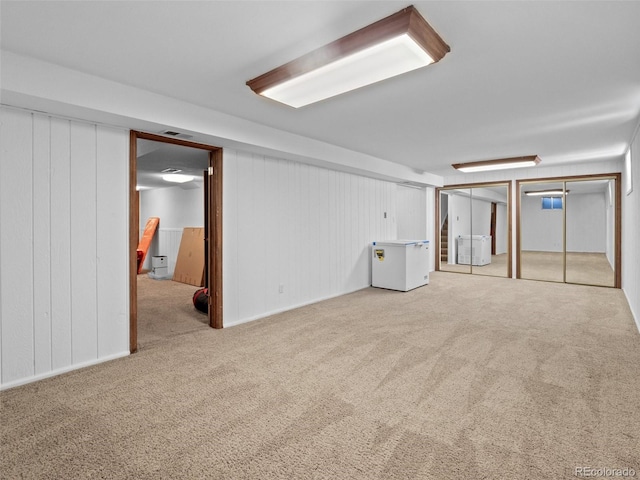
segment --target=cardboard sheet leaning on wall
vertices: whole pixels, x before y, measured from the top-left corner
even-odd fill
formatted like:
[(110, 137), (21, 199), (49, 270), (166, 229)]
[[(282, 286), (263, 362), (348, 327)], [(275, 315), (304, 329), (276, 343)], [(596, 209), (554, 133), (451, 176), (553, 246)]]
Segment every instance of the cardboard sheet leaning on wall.
[(176, 281), (200, 287), (204, 285), (204, 260), (205, 256), (204, 235), (204, 227), (185, 227), (183, 231), (172, 281)]

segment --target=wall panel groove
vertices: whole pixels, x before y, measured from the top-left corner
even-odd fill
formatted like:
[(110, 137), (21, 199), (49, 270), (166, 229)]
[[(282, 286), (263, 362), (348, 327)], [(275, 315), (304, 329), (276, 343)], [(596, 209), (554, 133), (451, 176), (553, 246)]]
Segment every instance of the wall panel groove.
[[(290, 161), (225, 149), (224, 155), (225, 169), (225, 248), (223, 266), (225, 288), (224, 326), (230, 326), (370, 286), (370, 245), (372, 241), (395, 238), (396, 184)], [(382, 218), (385, 210), (388, 214), (387, 219)]]
[(128, 342), (128, 292), (126, 263), (128, 258), (126, 197), (128, 180), (126, 156), (128, 141), (126, 132), (80, 122), (72, 122), (37, 113), (3, 107), (0, 111), (2, 128), (2, 158), (0, 186), (0, 254), (2, 261), (0, 276), (1, 388), (10, 387), (126, 354)]
[[(0, 308), (2, 312), (2, 383), (11, 382), (20, 378), (34, 375), (34, 318), (32, 294), (33, 285), (33, 188), (33, 117), (28, 113), (13, 111), (2, 111), (2, 176), (0, 180), (0, 217), (3, 224), (3, 235), (1, 244), (3, 264), (0, 273), (2, 277), (2, 291), (0, 295)], [(6, 268), (13, 263), (14, 268)]]

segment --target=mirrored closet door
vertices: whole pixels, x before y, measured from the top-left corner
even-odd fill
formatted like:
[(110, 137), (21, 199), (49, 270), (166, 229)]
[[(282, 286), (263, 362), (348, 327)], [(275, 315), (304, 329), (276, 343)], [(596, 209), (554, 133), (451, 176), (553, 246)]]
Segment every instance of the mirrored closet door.
[(519, 181), (517, 186), (519, 198), (518, 213), (519, 222), (518, 235), (518, 253), (517, 278), (613, 287), (620, 286), (620, 214), (619, 209), (620, 197), (619, 174), (526, 181)]
[(520, 206), (520, 230), (521, 234), (520, 255), (520, 278), (542, 280), (558, 282), (564, 282), (565, 259), (564, 252), (564, 182), (542, 182), (523, 185), (521, 189)]
[(439, 270), (444, 271), (482, 275), (510, 277), (511, 268), (510, 255), (510, 235), (511, 229), (509, 204), (510, 190), (508, 182), (450, 186), (438, 189), (437, 199), (438, 221)]

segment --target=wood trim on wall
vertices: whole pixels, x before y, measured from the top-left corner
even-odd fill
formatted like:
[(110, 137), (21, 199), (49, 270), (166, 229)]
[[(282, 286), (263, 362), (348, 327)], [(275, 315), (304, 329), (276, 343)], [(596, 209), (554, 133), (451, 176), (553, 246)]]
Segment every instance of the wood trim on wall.
[(210, 152), (210, 162), (214, 174), (209, 176), (210, 180), (209, 187), (210, 196), (209, 210), (210, 214), (209, 229), (209, 240), (208, 244), (210, 261), (209, 270), (209, 321), (212, 328), (223, 328), (223, 273), (222, 269), (223, 249), (222, 223), (223, 189), (223, 160), (222, 149)]
[(507, 214), (508, 218), (507, 227), (508, 236), (507, 249), (507, 264), (508, 278), (513, 278), (513, 263), (512, 259), (513, 255), (512, 240), (512, 215), (513, 217), (512, 208), (512, 194), (513, 182), (509, 181), (507, 191)]
[(516, 189), (515, 193), (516, 207), (516, 279), (521, 279), (521, 264), (520, 260), (521, 242), (521, 205), (520, 186), (521, 180), (516, 180)]
[(622, 263), (621, 259), (622, 257), (621, 253), (622, 245), (622, 188), (621, 173), (615, 173), (616, 186), (615, 193), (615, 237), (614, 241), (615, 249), (615, 288), (621, 288), (622, 282)]
[(210, 295), (209, 316), (209, 325), (214, 328), (223, 328), (222, 287), (222, 166), (223, 150), (218, 147), (166, 136), (131, 130), (130, 135), (129, 174), (129, 274), (130, 332), (130, 352), (134, 353), (137, 349), (137, 247), (139, 239), (139, 195), (136, 190), (137, 176), (137, 140), (142, 139), (200, 149), (209, 151), (210, 164), (213, 168), (214, 174), (209, 176), (212, 180), (209, 198), (209, 210), (211, 217), (209, 224), (209, 291)]
[(136, 189), (137, 181), (137, 139), (136, 132), (130, 131), (129, 168), (129, 195), (130, 199), (129, 206), (129, 300), (130, 322), (129, 335), (130, 353), (135, 353), (137, 350), (137, 248), (139, 240), (139, 195)]
[(441, 258), (440, 247), (440, 240), (441, 232), (440, 219), (441, 215), (440, 192), (441, 188), (437, 187), (435, 190), (435, 230), (434, 228), (435, 236), (435, 260), (434, 271), (440, 271)]

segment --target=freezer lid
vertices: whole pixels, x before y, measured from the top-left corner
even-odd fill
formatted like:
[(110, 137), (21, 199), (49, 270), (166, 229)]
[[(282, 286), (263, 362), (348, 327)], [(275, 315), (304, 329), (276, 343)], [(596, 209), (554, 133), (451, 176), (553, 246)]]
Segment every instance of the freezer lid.
[(418, 245), (427, 244), (430, 242), (427, 240), (388, 240), (386, 241), (374, 241), (373, 244), (375, 246), (405, 246)]

